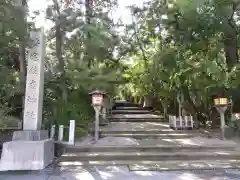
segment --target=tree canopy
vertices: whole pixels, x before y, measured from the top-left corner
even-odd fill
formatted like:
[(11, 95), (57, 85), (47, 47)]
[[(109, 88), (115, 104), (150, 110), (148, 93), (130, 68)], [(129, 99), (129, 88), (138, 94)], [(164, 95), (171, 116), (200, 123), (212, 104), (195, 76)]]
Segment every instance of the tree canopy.
[[(240, 0), (152, 0), (146, 1), (142, 7), (134, 6), (129, 7), (132, 19), (130, 24), (114, 20), (113, 11), (118, 5), (117, 0), (85, 0), (84, 2), (71, 0), (52, 0), (46, 11), (46, 18), (50, 21), (52, 26), (46, 33), (47, 38), (46, 45), (44, 102), (44, 120), (45, 124), (57, 123), (66, 124), (69, 119), (76, 119), (78, 124), (85, 126), (92, 118), (93, 113), (88, 94), (93, 89), (105, 90), (112, 96), (119, 96), (131, 99), (139, 103), (150, 99), (157, 108), (161, 107), (165, 114), (170, 113), (178, 113), (178, 101), (188, 114), (195, 114), (203, 123), (212, 118), (212, 96), (223, 92), (233, 99), (234, 109), (238, 110), (239, 95), (235, 92), (239, 91), (239, 54)], [(26, 22), (28, 15), (27, 2), (23, 1), (20, 5), (13, 4), (12, 1), (4, 0), (0, 2), (0, 43), (1, 47), (0, 54), (1, 81), (0, 86), (1, 116), (22, 119), (22, 111), (26, 79), (26, 60), (25, 51), (27, 52), (29, 31), (35, 28), (34, 22)]]

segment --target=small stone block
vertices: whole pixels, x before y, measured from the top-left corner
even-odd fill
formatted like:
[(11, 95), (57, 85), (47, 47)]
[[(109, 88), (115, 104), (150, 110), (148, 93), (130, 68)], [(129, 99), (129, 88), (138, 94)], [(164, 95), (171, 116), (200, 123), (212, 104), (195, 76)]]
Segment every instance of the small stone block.
[(38, 141), (42, 140), (49, 139), (48, 135), (48, 131), (46, 130), (40, 130), (36, 131), (15, 131), (13, 134), (12, 141)]
[(0, 171), (21, 170), (41, 170), (53, 162), (54, 156), (54, 144), (52, 140), (44, 140), (42, 141), (13, 141), (7, 142), (3, 144), (2, 154), (0, 164)]

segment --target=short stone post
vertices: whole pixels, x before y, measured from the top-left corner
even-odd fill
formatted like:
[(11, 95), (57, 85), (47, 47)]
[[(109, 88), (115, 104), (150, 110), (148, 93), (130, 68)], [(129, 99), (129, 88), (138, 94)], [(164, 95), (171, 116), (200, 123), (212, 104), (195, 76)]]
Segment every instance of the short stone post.
[(174, 127), (174, 121), (173, 116), (169, 115), (169, 127), (172, 128)]
[(68, 143), (72, 145), (74, 145), (75, 141), (74, 138), (75, 140), (75, 120), (70, 120), (69, 131), (69, 139)]
[(106, 108), (105, 105), (102, 109), (102, 116), (103, 120), (106, 120), (106, 116), (107, 110), (106, 112)]
[(193, 117), (194, 116), (190, 115), (191, 127), (193, 130)]
[(61, 141), (59, 142), (63, 141), (64, 130), (64, 126), (63, 125), (59, 125), (58, 137), (58, 141)]
[(51, 126), (50, 135), (50, 139), (54, 139), (55, 131), (55, 127), (57, 126), (53, 125)]

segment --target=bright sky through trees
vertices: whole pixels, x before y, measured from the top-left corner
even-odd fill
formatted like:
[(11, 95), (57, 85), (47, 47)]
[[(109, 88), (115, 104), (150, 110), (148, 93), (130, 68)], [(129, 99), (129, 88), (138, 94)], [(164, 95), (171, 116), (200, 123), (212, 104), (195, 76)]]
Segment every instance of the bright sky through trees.
[[(130, 23), (131, 21), (130, 13), (128, 9), (125, 7), (132, 5), (137, 5), (141, 6), (146, 0), (118, 0), (119, 8), (118, 6), (117, 10), (113, 13), (114, 19), (118, 20), (117, 19), (121, 18), (124, 23)], [(46, 10), (48, 0), (29, 0), (29, 2), (28, 4), (31, 12), (39, 10), (40, 11), (40, 15), (37, 16), (36, 20), (37, 26), (45, 26), (45, 28), (48, 28), (49, 25), (48, 24), (45, 20), (45, 8)]]

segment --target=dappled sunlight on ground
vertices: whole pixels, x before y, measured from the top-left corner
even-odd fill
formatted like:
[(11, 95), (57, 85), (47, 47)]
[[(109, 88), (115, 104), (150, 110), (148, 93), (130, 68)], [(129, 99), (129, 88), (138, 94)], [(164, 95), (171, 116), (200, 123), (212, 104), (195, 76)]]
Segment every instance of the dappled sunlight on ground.
[[(227, 179), (235, 180), (240, 179), (240, 172), (237, 177), (238, 171), (234, 171), (231, 175), (225, 176), (227, 169), (240, 168), (240, 160), (234, 160), (238, 152), (233, 150), (236, 146), (236, 143), (229, 141), (222, 141), (218, 139), (213, 139), (204, 138), (203, 133), (198, 130), (176, 130), (170, 129), (168, 123), (157, 119), (153, 121), (145, 121), (145, 118), (159, 118), (159, 116), (150, 114), (119, 114), (114, 116), (118, 118), (139, 118), (142, 120), (136, 123), (136, 119), (126, 122), (118, 122), (120, 119), (115, 120), (107, 125), (101, 127), (101, 139), (96, 143), (91, 145), (90, 148), (80, 152), (75, 151), (75, 155), (70, 153), (63, 155), (62, 159), (58, 165), (61, 166), (62, 174), (66, 177), (72, 177), (64, 179), (71, 180), (222, 180)], [(91, 139), (87, 139), (85, 144), (91, 144)], [(234, 174), (234, 178), (228, 178)], [(231, 148), (222, 148), (228, 146)]]
[(105, 172), (101, 172), (100, 170), (99, 175), (100, 173), (101, 178), (105, 180), (106, 179), (112, 179), (113, 177), (113, 173)]
[(87, 170), (86, 172), (76, 173), (72, 175), (76, 180), (96, 180)]
[(178, 176), (178, 178), (182, 180), (193, 180), (197, 179), (200, 180), (199, 177), (193, 174), (189, 173), (184, 173)]
[[(155, 126), (159, 126), (166, 127), (170, 129), (169, 126), (169, 124), (167, 123), (159, 122), (161, 123), (155, 122), (147, 122), (147, 124), (154, 125)], [(174, 131), (173, 129), (172, 131)]]
[(235, 142), (231, 141), (224, 140), (224, 141), (217, 139), (212, 139), (214, 138), (210, 139), (201, 137), (193, 137), (195, 138), (178, 139), (169, 139), (165, 138), (161, 140), (164, 141), (174, 144), (185, 145), (203, 146), (236, 146), (237, 144)]
[(195, 145), (199, 145), (201, 144), (191, 142), (191, 140), (187, 139), (162, 139), (162, 141), (164, 141), (168, 142), (172, 144), (187, 145), (192, 145), (197, 146)]
[(83, 163), (78, 161), (73, 161), (69, 162), (65, 161), (66, 162), (61, 162), (61, 165), (64, 166), (79, 166), (83, 165)]
[(124, 119), (129, 118), (140, 119), (138, 118), (142, 119), (147, 118), (145, 119), (152, 118), (161, 118), (161, 116), (152, 114), (115, 114), (117, 115), (112, 115), (111, 118), (118, 118), (116, 119), (120, 118)]
[(153, 174), (153, 172), (149, 171), (136, 171), (135, 174), (142, 176), (152, 176)]
[[(231, 179), (228, 177), (232, 176), (234, 177), (230, 180), (237, 180), (239, 176), (238, 173), (235, 175), (235, 171), (229, 171), (225, 176), (226, 171), (225, 170), (217, 171), (197, 171), (193, 172), (189, 171), (181, 172), (183, 171), (164, 172), (148, 171), (133, 171), (129, 172), (126, 168), (122, 167), (115, 167), (115, 169), (108, 170), (103, 168), (101, 168), (93, 170), (86, 169), (85, 171), (80, 172), (71, 174), (73, 178), (70, 180), (161, 180), (214, 180), (218, 180)], [(65, 173), (67, 174), (63, 175), (66, 177), (70, 177), (70, 174)]]
[(136, 139), (128, 137), (105, 137), (101, 139), (95, 144), (93, 145), (96, 146), (122, 146), (133, 145), (137, 145), (135, 146), (139, 145), (138, 141)]
[[(141, 122), (136, 123), (132, 122), (113, 122), (102, 128), (101, 129), (101, 130), (106, 131), (165, 131), (174, 132), (174, 130), (170, 129), (168, 124), (167, 123), (159, 122), (154, 122), (156, 123), (150, 122)], [(179, 132), (181, 132), (180, 130)]]

